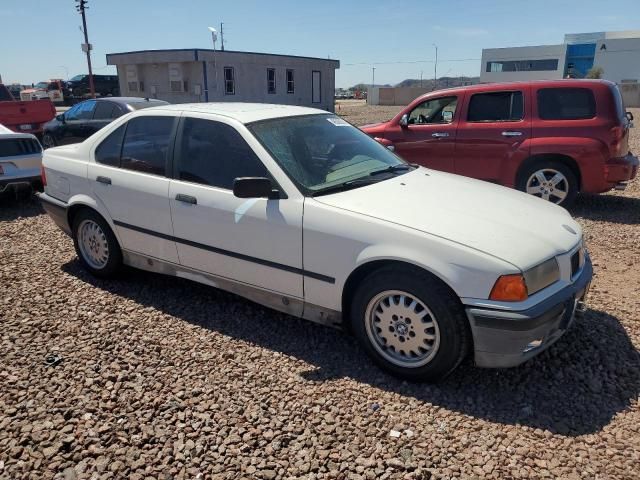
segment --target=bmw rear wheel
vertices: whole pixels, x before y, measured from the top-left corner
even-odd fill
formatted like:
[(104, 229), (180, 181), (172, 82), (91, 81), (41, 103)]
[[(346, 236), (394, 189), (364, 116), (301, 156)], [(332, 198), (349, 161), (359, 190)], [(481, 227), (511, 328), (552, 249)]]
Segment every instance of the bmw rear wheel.
[(107, 277), (112, 276), (118, 272), (122, 264), (122, 254), (116, 238), (106, 221), (97, 213), (89, 209), (83, 209), (73, 218), (73, 236), (75, 249), (79, 259), (86, 270), (99, 277)]

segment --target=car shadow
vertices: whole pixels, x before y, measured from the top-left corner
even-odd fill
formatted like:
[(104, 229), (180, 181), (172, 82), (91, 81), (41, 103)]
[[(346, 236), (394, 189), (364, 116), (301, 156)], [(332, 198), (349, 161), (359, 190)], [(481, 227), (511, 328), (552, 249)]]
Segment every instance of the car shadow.
[(39, 201), (32, 192), (24, 191), (22, 192), (5, 192), (0, 195), (0, 222), (11, 221), (22, 218), (37, 216), (45, 213)]
[(450, 376), (437, 384), (413, 383), (400, 380), (379, 370), (368, 358), (351, 335), (273, 311), (231, 294), (187, 280), (128, 269), (119, 280), (101, 280), (87, 274), (76, 259), (63, 265), (63, 271), (90, 285), (156, 309), (183, 321), (305, 361), (311, 367), (300, 375), (309, 382), (327, 382), (347, 377), (383, 390), (416, 399), (421, 402), (502, 424), (530, 426), (569, 436), (575, 436), (597, 432), (610, 423), (615, 415), (629, 408), (640, 392), (640, 356), (617, 318), (604, 312), (591, 310), (577, 320), (569, 331), (546, 352), (516, 368), (497, 370), (475, 368), (470, 358)]
[(640, 224), (640, 198), (636, 198), (613, 194), (608, 194), (594, 195), (584, 194), (578, 196), (574, 204), (569, 209), (570, 213), (575, 217), (579, 217), (591, 220), (633, 225)]

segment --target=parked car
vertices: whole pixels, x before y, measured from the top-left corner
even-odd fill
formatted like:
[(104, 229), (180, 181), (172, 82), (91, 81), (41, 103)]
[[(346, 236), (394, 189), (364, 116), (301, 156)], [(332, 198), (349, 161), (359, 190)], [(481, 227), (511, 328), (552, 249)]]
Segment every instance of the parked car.
[(49, 99), (30, 101), (16, 101), (9, 91), (4, 85), (0, 84), (0, 123), (11, 130), (20, 133), (29, 133), (37, 136), (42, 133), (43, 125), (55, 116), (55, 107)]
[(43, 143), (45, 149), (55, 146), (81, 142), (117, 118), (127, 113), (140, 109), (169, 104), (164, 101), (153, 99), (133, 97), (111, 97), (107, 99), (91, 99), (77, 104), (65, 112), (58, 115), (44, 126)]
[(11, 190), (26, 189), (41, 189), (41, 171), (42, 149), (37, 139), (34, 135), (26, 133), (16, 133), (0, 124), (0, 194)]
[(20, 100), (25, 101), (49, 99), (56, 104), (65, 104), (65, 92), (67, 91), (66, 82), (60, 79), (52, 79), (50, 80), (37, 83), (35, 86), (22, 90), (19, 95)]
[(81, 144), (52, 148), (44, 152), (42, 204), (55, 222), (72, 237), (80, 262), (90, 272), (103, 278), (115, 274), (123, 264), (197, 281), (239, 294), (264, 305), (320, 323), (351, 328), (375, 361), (394, 374), (412, 379), (438, 379), (452, 371), (473, 348), (476, 364), (490, 368), (518, 365), (553, 344), (571, 324), (577, 306), (581, 306), (593, 272), (584, 246), (581, 227), (564, 209), (513, 190), (472, 179), (409, 165), (344, 120), (321, 110), (292, 106), (224, 103), (164, 106), (135, 112), (117, 120)]
[(638, 159), (629, 152), (628, 140), (632, 117), (624, 108), (621, 95), (615, 83), (603, 80), (559, 80), (476, 85), (436, 91), (419, 97), (388, 122), (361, 127), (363, 131), (391, 148), (405, 160), (443, 171), (451, 172), (515, 188), (564, 206), (569, 205), (579, 192), (600, 193), (616, 188), (623, 189), (638, 173)]
[[(95, 93), (99, 96), (118, 96), (120, 93), (118, 77), (117, 75), (93, 75)], [(73, 77), (66, 83), (71, 96), (78, 98), (84, 97), (90, 94), (90, 89), (89, 74), (81, 74)]]

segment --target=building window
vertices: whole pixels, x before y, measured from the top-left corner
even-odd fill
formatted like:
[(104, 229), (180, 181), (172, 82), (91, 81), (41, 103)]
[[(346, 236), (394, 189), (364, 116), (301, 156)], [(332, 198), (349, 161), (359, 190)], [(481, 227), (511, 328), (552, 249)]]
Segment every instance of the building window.
[(225, 92), (226, 95), (235, 95), (235, 84), (234, 67), (224, 67)]
[(467, 119), (470, 122), (493, 122), (516, 121), (521, 120), (524, 114), (523, 101), (523, 95), (521, 91), (513, 91), (511, 92), (492, 92), (472, 95), (469, 104)]
[(312, 71), (312, 103), (321, 103), (321, 71)]
[(288, 94), (293, 94), (294, 92), (294, 71), (290, 69), (286, 70), (287, 91)]
[(486, 72), (508, 72), (531, 71), (556, 71), (558, 68), (558, 59), (544, 59), (542, 60), (530, 60), (508, 61), (489, 61), (486, 65)]
[(276, 92), (276, 73), (274, 68), (268, 68), (267, 71), (267, 87), (268, 85), (267, 92), (270, 94), (275, 94)]

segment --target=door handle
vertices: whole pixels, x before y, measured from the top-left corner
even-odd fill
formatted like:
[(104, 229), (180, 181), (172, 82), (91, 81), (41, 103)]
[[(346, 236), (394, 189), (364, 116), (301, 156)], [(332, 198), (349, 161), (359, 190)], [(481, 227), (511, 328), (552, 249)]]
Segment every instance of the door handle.
[(177, 194), (175, 198), (178, 201), (190, 204), (196, 205), (197, 201), (196, 197), (184, 194)]
[(434, 132), (436, 133), (432, 133), (432, 137), (439, 138), (449, 137), (449, 133), (445, 132)]
[(500, 134), (503, 136), (507, 137), (511, 137), (522, 136), (523, 134), (523, 132), (519, 131), (504, 131)]
[(107, 177), (103, 176), (97, 176), (96, 179), (97, 182), (102, 183), (106, 185), (111, 185), (112, 183), (111, 179)]

